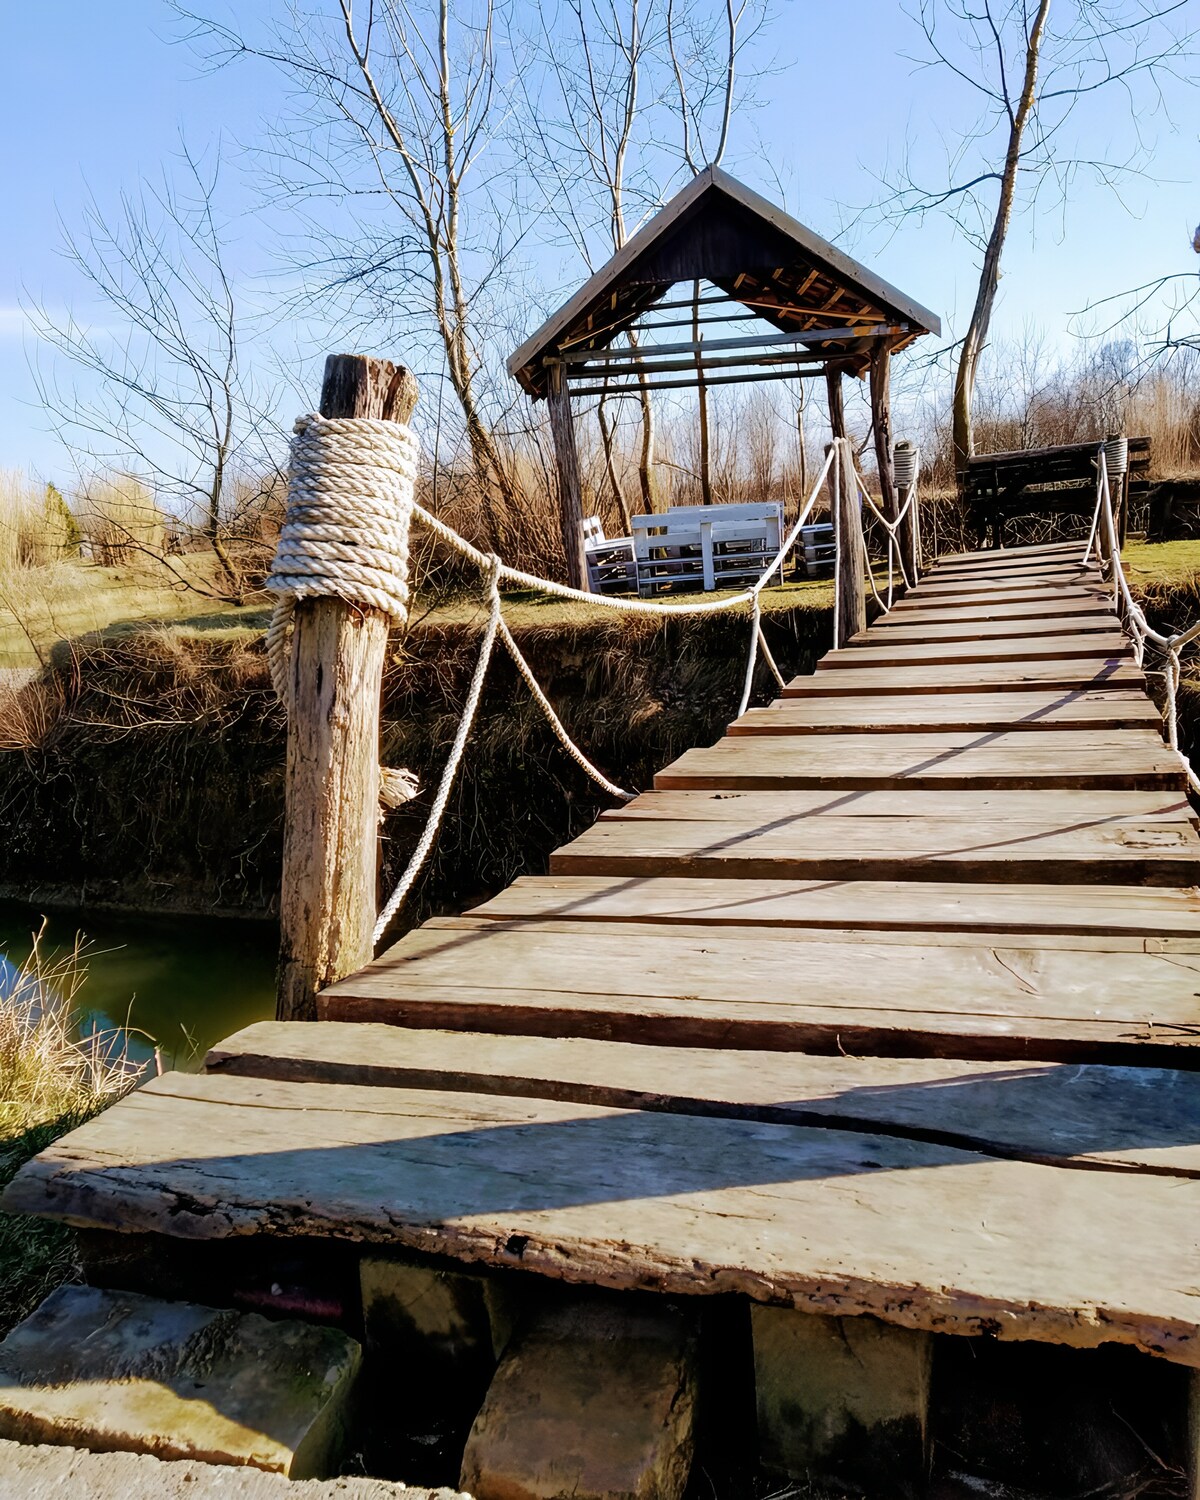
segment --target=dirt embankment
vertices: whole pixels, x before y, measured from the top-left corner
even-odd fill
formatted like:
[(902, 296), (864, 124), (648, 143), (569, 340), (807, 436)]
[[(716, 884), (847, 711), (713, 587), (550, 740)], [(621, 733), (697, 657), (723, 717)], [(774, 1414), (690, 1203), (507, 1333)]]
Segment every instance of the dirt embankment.
[[(57, 653), (52, 671), (24, 689), (22, 747), (0, 751), (0, 892), (38, 901), (144, 910), (269, 915), (275, 906), (282, 849), (284, 720), (270, 690), (261, 641), (243, 633), (157, 630), (78, 642)], [(624, 618), (525, 625), (514, 632), (570, 732), (611, 778), (632, 789), (649, 786), (654, 771), (689, 747), (716, 739), (736, 710), (745, 666), (747, 619), (739, 614), (665, 622)], [(550, 851), (590, 824), (606, 802), (562, 751), (506, 658), (497, 654), (441, 840), (409, 915), (413, 921), (433, 910), (459, 909), (525, 872), (544, 870)], [(384, 762), (416, 771), (426, 792), (383, 825), (385, 881), (398, 873), (418, 834), (457, 721), (478, 646), (478, 623), (418, 623), (388, 666), (384, 692)], [(809, 671), (830, 644), (831, 613), (822, 598), (769, 610), (764, 630), (784, 674)], [(771, 684), (764, 669), (758, 681), (764, 699)]]

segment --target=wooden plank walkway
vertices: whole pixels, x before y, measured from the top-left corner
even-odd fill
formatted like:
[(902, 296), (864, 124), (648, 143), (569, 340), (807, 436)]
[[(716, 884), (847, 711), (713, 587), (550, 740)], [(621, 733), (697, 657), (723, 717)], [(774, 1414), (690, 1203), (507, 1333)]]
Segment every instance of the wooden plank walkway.
[(323, 1026), (253, 1026), (214, 1050), (201, 1077), (167, 1076), (53, 1146), (18, 1176), (4, 1204), (88, 1224), (198, 1238), (296, 1234), (402, 1246), (604, 1286), (704, 1294), (729, 1291), (828, 1313), (870, 1313), (905, 1326), (1092, 1345), (1113, 1340), (1200, 1368), (1200, 891), (1200, 844), (1179, 757), (1168, 749), (1101, 579), (1071, 544), (947, 558), (884, 618), (769, 705), (745, 714), (716, 746), (685, 753), (642, 795), (554, 854), (549, 876), (524, 878), (467, 916), (435, 918), (321, 997)]

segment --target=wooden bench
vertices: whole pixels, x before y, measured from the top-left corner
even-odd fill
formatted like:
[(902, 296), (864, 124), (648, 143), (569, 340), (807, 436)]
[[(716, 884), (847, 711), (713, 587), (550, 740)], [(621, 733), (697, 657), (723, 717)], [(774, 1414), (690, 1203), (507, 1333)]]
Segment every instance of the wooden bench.
[(755, 581), (779, 550), (782, 538), (782, 506), (776, 502), (757, 504), (729, 504), (700, 507), (673, 507), (662, 513), (632, 518), (632, 535), (638, 590), (643, 597), (693, 588), (714, 589), (742, 585)]

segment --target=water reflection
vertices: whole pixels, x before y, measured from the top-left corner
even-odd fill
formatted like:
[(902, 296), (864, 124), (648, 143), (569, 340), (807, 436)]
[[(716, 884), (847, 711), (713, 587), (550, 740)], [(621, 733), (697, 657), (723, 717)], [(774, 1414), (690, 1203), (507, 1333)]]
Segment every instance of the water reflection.
[[(42, 942), (43, 956), (70, 951), (79, 931), (91, 942), (87, 957), (88, 977), (79, 996), (89, 1030), (129, 1025), (135, 1032), (130, 1039), (130, 1053), (139, 1060), (151, 1057), (157, 1044), (166, 1067), (197, 1068), (207, 1047), (240, 1027), (273, 1014), (277, 935), (273, 924), (167, 917), (126, 917), (94, 913), (52, 912)], [(41, 925), (41, 912), (19, 903), (0, 903), (0, 991), (29, 953), (31, 933)]]

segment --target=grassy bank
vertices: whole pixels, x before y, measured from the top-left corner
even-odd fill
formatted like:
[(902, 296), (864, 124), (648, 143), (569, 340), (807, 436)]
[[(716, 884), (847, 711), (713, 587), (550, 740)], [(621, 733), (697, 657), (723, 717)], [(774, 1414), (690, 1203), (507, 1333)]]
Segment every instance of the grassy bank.
[[(171, 624), (121, 623), (55, 648), (48, 671), (10, 696), (8, 753), (0, 752), (0, 803), (7, 835), (0, 856), (0, 887), (36, 901), (148, 910), (270, 914), (276, 901), (282, 830), (284, 720), (270, 689), (262, 641), (266, 610), (228, 608)], [(631, 789), (648, 787), (656, 770), (691, 746), (716, 739), (736, 709), (744, 667), (748, 622), (744, 613), (657, 621), (526, 594), (506, 603), (511, 627), (569, 730), (609, 776)], [(606, 801), (563, 752), (506, 657), (497, 655), (438, 847), (411, 906), (410, 918), (462, 908), (525, 872), (543, 870), (550, 851), (590, 824)], [(466, 596), (433, 605), (417, 602), (408, 636), (391, 653), (384, 684), (384, 761), (416, 772), (425, 790), (415, 802), (389, 816), (382, 831), (386, 882), (400, 871), (416, 839), (459, 717), (477, 650), (485, 610), (477, 598)], [(1200, 541), (1129, 545), (1128, 571), (1156, 623), (1178, 629), (1200, 617)], [(830, 643), (831, 585), (802, 582), (765, 594), (765, 632), (785, 674), (808, 672)], [(1200, 723), (1200, 683), (1184, 686), (1186, 742), (1193, 746)], [(765, 671), (757, 683), (761, 700), (775, 691)]]
[[(118, 1037), (100, 1034), (80, 1039), (76, 1001), (86, 971), (79, 952), (47, 957), (36, 942), (31, 957), (19, 969), (0, 960), (0, 1190), (26, 1160), (67, 1130), (84, 1121), (132, 1087), (138, 1075), (126, 1058)], [(51, 1289), (72, 1274), (75, 1268), (73, 1232), (59, 1224), (0, 1213), (0, 1338)]]
[[(0, 754), (0, 800), (8, 834), (0, 860), (0, 885), (31, 899), (161, 910), (268, 912), (275, 902), (280, 856), (284, 720), (270, 689), (262, 641), (265, 613), (240, 610), (168, 626), (116, 627), (56, 648), (48, 671), (12, 695), (10, 752)], [(510, 626), (571, 733), (612, 779), (634, 788), (648, 786), (655, 770), (690, 746), (714, 739), (737, 709), (749, 639), (746, 612), (662, 621), (527, 595), (507, 601)], [(439, 846), (412, 912), (456, 909), (527, 870), (543, 868), (549, 851), (589, 824), (606, 801), (560, 748), (507, 658), (497, 654)], [(453, 735), (475, 660), (485, 612), (476, 598), (463, 597), (435, 608), (417, 603), (408, 635), (391, 655), (384, 682), (384, 761), (416, 772), (427, 791), (388, 819), (383, 830), (386, 879), (398, 872), (412, 847)], [(763, 596), (766, 635), (783, 671), (807, 672), (830, 643), (831, 587), (822, 581), (771, 589)], [(764, 699), (772, 685), (764, 670), (758, 682)]]

